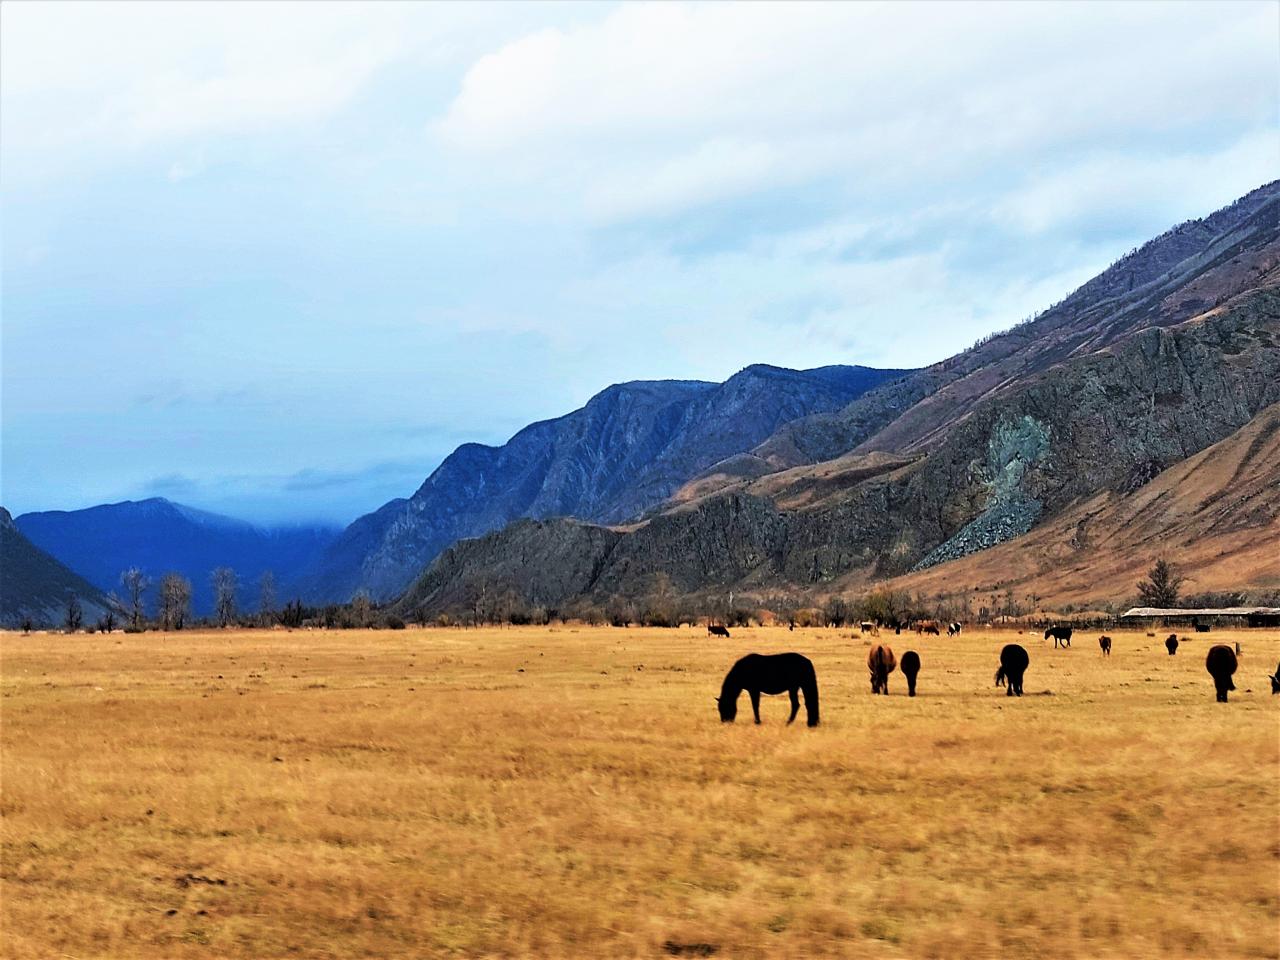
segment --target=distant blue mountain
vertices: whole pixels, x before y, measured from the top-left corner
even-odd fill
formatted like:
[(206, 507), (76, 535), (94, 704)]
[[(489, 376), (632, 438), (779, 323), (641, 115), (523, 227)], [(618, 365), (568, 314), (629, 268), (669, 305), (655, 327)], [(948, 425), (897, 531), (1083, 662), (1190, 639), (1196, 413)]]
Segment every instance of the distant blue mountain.
[(28, 540), (103, 591), (119, 590), (120, 572), (132, 566), (141, 567), (154, 581), (170, 570), (186, 576), (193, 584), (193, 607), (196, 615), (208, 615), (214, 606), (210, 572), (223, 565), (234, 569), (240, 578), (239, 602), (243, 610), (257, 610), (259, 579), (264, 571), (271, 570), (280, 586), (279, 602), (284, 602), (284, 586), (338, 536), (337, 528), (312, 526), (266, 529), (244, 521), (195, 509), (159, 497), (68, 511), (31, 512), (17, 517), (14, 523)]

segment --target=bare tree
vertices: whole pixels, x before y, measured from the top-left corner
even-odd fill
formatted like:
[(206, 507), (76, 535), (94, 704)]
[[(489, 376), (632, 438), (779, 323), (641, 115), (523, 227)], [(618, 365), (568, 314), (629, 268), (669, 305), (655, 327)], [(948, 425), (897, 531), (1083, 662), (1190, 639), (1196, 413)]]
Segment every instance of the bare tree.
[(73, 593), (69, 593), (67, 597), (64, 624), (67, 633), (73, 633), (80, 628), (83, 620), (83, 610), (79, 598)]
[(131, 567), (120, 574), (120, 583), (126, 594), (126, 612), (133, 628), (140, 628), (145, 618), (144, 601), (145, 592), (150, 586), (150, 579), (138, 567)]
[(226, 627), (234, 621), (236, 616), (236, 595), (239, 583), (237, 574), (231, 567), (219, 567), (214, 569), (211, 576), (215, 599), (215, 616), (220, 627)]
[(264, 626), (269, 626), (274, 616), (276, 601), (276, 581), (272, 571), (268, 570), (262, 573), (259, 582), (259, 615)]
[(192, 590), (190, 581), (177, 572), (171, 572), (164, 575), (160, 582), (160, 616), (162, 628), (166, 630), (181, 630), (190, 618), (191, 613), (190, 609)]
[(373, 605), (368, 591), (360, 590), (353, 597), (351, 603), (352, 612), (356, 625), (362, 628), (369, 627)]

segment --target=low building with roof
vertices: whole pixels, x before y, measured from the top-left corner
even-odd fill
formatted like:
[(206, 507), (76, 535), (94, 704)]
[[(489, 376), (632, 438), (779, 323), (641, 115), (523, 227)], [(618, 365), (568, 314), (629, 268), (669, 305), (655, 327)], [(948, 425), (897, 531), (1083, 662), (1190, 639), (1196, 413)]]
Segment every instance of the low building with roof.
[(1179, 608), (1135, 607), (1125, 612), (1120, 618), (1124, 622), (1139, 625), (1150, 625), (1161, 623), (1211, 627), (1216, 624), (1225, 627), (1280, 627), (1280, 607), (1246, 606), (1215, 608)]

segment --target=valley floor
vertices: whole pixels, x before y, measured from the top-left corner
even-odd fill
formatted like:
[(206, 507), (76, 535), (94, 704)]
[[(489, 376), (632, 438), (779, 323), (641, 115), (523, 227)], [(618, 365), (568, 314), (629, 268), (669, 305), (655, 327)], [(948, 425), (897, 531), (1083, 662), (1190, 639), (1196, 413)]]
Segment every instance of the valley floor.
[[(711, 640), (702, 631), (565, 627), (517, 629), (1, 636), (3, 836), (0, 953), (7, 957), (747, 957), (989, 958), (1280, 957), (1280, 702), (1266, 680), (1280, 658), (1280, 631), (1238, 631), (1191, 637), (1171, 659), (1157, 637), (1120, 631), (1108, 660), (1088, 633), (1069, 651), (1026, 635), (967, 632), (958, 638), (884, 635), (899, 655), (914, 647), (924, 660), (917, 699), (894, 672), (889, 698), (870, 696), (865, 665), (868, 642), (845, 631), (754, 629)], [(762, 727), (753, 726), (745, 694), (736, 725), (720, 724), (713, 700), (725, 671), (740, 654), (796, 649), (814, 659), (822, 689), (821, 727), (785, 726), (786, 698), (764, 698)], [(1203, 659), (1209, 643), (1240, 641), (1244, 651), (1231, 704), (1216, 704)], [(1025, 698), (1011, 699), (991, 684), (1000, 645), (1014, 640), (1031, 651)]]

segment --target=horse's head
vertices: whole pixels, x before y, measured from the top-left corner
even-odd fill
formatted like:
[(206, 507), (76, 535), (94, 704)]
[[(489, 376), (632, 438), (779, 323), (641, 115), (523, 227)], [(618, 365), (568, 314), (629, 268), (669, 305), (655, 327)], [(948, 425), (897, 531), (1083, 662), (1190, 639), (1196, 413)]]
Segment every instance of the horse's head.
[(721, 720), (726, 723), (733, 722), (736, 717), (736, 698), (731, 699), (726, 697), (725, 698), (717, 697), (716, 699)]

